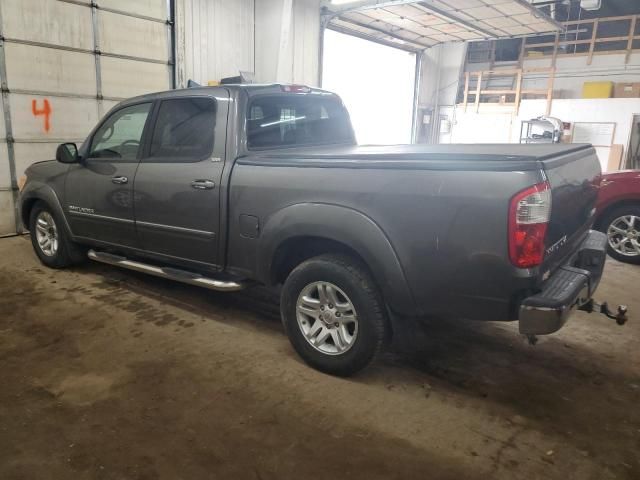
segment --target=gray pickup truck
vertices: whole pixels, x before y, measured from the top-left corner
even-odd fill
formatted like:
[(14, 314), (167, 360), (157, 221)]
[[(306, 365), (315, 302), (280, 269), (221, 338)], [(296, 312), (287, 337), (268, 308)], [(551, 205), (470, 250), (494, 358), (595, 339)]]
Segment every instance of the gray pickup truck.
[(79, 149), (75, 144), (59, 145), (55, 160), (33, 164), (26, 172), (21, 193), (21, 219), (29, 229), (36, 254), (45, 265), (60, 269), (86, 258), (212, 289), (233, 291), (257, 284), (280, 287), (282, 323), (296, 351), (313, 367), (338, 375), (350, 375), (369, 364), (397, 327), (394, 318), (426, 316), (519, 322), (520, 332), (531, 337), (558, 331), (574, 309), (599, 310), (623, 322), (624, 308), (613, 314), (591, 300), (605, 265), (606, 235), (590, 230), (601, 176), (599, 161), (590, 145), (527, 145), (357, 146), (347, 111), (338, 96), (326, 91), (293, 85), (232, 85), (171, 91), (129, 99), (112, 108)]

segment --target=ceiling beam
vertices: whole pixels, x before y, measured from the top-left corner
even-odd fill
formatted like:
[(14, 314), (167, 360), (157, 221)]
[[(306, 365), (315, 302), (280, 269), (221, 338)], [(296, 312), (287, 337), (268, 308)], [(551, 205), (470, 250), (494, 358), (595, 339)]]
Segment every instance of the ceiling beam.
[(346, 28), (341, 25), (330, 24), (325, 28), (352, 36), (397, 49), (413, 53), (417, 53), (423, 50), (423, 47), (413, 46), (409, 43), (402, 45), (389, 40), (388, 40), (370, 35), (364, 32), (353, 30)]
[(478, 32), (484, 35), (486, 39), (495, 39), (499, 37), (495, 34), (481, 27), (476, 26), (469, 22), (461, 19), (455, 15), (454, 15), (449, 12), (444, 11), (431, 5), (423, 1), (418, 2), (413, 2), (419, 4), (423, 8), (449, 20), (464, 26), (470, 30)]
[(335, 4), (330, 1), (332, 0), (325, 0), (321, 3), (329, 11), (335, 14), (339, 14), (354, 11), (359, 11), (378, 8), (416, 3), (416, 0), (364, 0), (348, 2), (343, 4)]
[[(426, 44), (419, 41), (406, 38), (399, 35), (392, 31), (369, 24), (367, 24), (341, 16), (338, 16), (339, 20), (346, 23), (350, 23), (357, 26), (379, 32), (385, 35), (407, 43), (411, 43), (415, 45), (421, 46), (423, 48), (429, 48), (433, 46), (433, 44)], [(404, 29), (398, 27), (396, 31)]]

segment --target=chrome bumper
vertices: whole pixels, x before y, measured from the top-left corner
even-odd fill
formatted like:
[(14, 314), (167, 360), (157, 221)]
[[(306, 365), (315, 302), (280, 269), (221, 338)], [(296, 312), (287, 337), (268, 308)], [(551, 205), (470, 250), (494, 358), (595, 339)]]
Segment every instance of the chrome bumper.
[(587, 237), (581, 246), (573, 264), (560, 267), (545, 283), (541, 292), (522, 301), (519, 313), (519, 332), (526, 335), (540, 335), (553, 333), (560, 329), (567, 321), (573, 310), (588, 303), (595, 292), (600, 281), (605, 263), (607, 239), (606, 235), (600, 232), (590, 231)]

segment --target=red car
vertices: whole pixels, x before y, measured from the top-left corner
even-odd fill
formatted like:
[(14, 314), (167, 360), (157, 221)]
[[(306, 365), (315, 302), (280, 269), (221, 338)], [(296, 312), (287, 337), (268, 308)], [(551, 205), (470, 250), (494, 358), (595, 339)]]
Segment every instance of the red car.
[(597, 206), (595, 228), (607, 234), (608, 238), (608, 253), (614, 258), (620, 261), (629, 263), (640, 264), (640, 170), (630, 170), (611, 173), (603, 175)]

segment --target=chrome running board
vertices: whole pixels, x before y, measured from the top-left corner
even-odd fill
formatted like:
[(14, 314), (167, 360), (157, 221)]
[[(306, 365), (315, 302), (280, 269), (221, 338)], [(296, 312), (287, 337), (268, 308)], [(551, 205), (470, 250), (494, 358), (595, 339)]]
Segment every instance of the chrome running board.
[(125, 257), (108, 253), (89, 250), (88, 257), (93, 260), (103, 263), (117, 266), (144, 273), (159, 277), (218, 291), (236, 291), (244, 289), (247, 285), (234, 281), (218, 280), (195, 273), (169, 267), (160, 267), (136, 261), (130, 260)]

